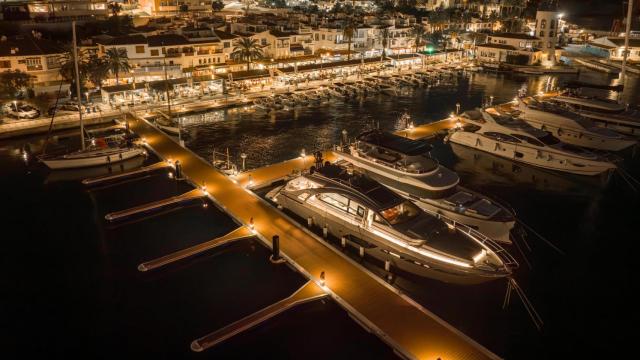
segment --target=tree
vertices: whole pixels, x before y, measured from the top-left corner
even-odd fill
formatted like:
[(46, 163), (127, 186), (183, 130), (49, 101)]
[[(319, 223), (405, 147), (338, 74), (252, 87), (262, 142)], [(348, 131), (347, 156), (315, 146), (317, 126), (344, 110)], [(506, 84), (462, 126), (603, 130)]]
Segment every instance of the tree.
[(417, 54), (419, 46), (423, 39), (424, 39), (425, 31), (424, 27), (420, 24), (416, 24), (412, 29), (412, 33), (415, 37), (415, 51)]
[(390, 33), (388, 28), (382, 28), (380, 32), (381, 43), (382, 47), (382, 54), (381, 59), (383, 59), (386, 55), (386, 47), (388, 46), (389, 38)]
[(100, 88), (103, 80), (107, 77), (109, 70), (106, 61), (102, 58), (95, 55), (91, 55), (87, 63), (87, 78), (98, 88)]
[[(76, 94), (77, 89), (76, 85), (75, 62), (73, 50), (72, 51), (72, 45), (66, 48), (60, 56), (58, 60), (61, 66), (59, 72), (62, 78), (70, 83), (70, 89), (72, 99)], [(78, 70), (80, 79), (79, 80), (82, 93), (87, 75), (87, 65), (88, 59), (87, 52), (78, 49)]]
[(122, 7), (119, 3), (115, 2), (111, 2), (108, 4), (108, 8), (111, 12), (113, 17), (118, 17), (120, 12), (122, 11)]
[(23, 96), (31, 87), (34, 78), (33, 76), (19, 70), (8, 70), (0, 73), (0, 98), (7, 99), (14, 99)]
[(250, 69), (250, 65), (254, 60), (258, 60), (263, 58), (263, 52), (257, 40), (250, 38), (242, 38), (234, 48), (231, 54), (232, 61), (241, 62), (246, 62), (247, 66), (247, 71), (251, 70)]
[(119, 82), (119, 72), (128, 72), (132, 69), (128, 62), (128, 58), (126, 50), (121, 48), (117, 49), (115, 48), (111, 48), (107, 50), (104, 61), (105, 61), (106, 67), (116, 78), (116, 84), (120, 83)]
[(356, 30), (356, 26), (352, 18), (351, 18), (349, 19), (348, 19), (343, 30), (343, 35), (346, 39), (348, 44), (348, 51), (347, 55), (349, 61), (351, 58), (351, 46), (352, 40)]
[(215, 12), (223, 10), (223, 9), (225, 6), (222, 0), (213, 0), (211, 3), (212, 12), (216, 13)]

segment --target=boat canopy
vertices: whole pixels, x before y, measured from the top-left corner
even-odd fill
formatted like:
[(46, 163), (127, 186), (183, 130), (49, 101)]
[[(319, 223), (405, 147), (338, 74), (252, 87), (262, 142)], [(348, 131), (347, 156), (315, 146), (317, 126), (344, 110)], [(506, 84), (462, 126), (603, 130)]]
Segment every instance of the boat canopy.
[(376, 211), (384, 210), (402, 203), (404, 199), (384, 186), (362, 174), (358, 173), (348, 172), (347, 169), (336, 165), (326, 165), (316, 170), (315, 174), (311, 175), (314, 181), (320, 181), (325, 183), (325, 188), (331, 188), (331, 183), (326, 180), (327, 179), (340, 184), (342, 189), (335, 187), (336, 192), (348, 192), (358, 198), (369, 207)]
[(379, 147), (408, 156), (417, 156), (426, 153), (431, 150), (432, 147), (428, 144), (424, 142), (403, 137), (391, 133), (376, 129), (362, 133), (363, 134), (358, 135), (357, 140), (371, 145), (377, 147)]

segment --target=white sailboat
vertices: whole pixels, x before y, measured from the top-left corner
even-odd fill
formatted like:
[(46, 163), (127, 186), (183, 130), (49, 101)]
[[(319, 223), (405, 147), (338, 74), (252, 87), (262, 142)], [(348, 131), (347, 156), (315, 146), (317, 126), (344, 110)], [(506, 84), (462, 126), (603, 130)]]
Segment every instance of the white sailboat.
[[(142, 147), (133, 145), (129, 142), (124, 143), (120, 141), (109, 143), (106, 141), (97, 142), (93, 140), (88, 148), (85, 143), (85, 133), (82, 115), (82, 106), (79, 106), (80, 135), (81, 141), (81, 150), (73, 153), (52, 157), (42, 157), (41, 160), (46, 166), (53, 170), (79, 168), (111, 164), (123, 161), (147, 153)], [(76, 81), (76, 88), (79, 101), (81, 105), (80, 86), (80, 80), (78, 66), (76, 33), (75, 22), (72, 22), (73, 44), (73, 52)]]

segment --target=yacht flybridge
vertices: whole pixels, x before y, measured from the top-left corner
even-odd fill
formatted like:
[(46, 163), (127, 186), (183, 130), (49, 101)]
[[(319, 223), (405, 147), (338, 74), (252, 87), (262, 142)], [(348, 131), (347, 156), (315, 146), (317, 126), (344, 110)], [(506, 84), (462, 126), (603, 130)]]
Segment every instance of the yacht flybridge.
[(383, 261), (390, 261), (393, 266), (404, 271), (447, 282), (463, 284), (475, 284), (509, 276), (518, 263), (503, 248), (475, 230), (440, 215), (428, 214), (409, 201), (364, 175), (350, 172), (346, 167), (328, 164), (318, 169), (312, 168), (309, 172), (292, 179), (285, 185), (270, 192), (267, 197), (285, 209), (320, 226), (326, 226), (328, 232), (337, 237), (345, 237), (360, 247), (363, 252)]
[(609, 129), (602, 128), (595, 125), (592, 121), (585, 117), (549, 103), (539, 101), (533, 97), (529, 97), (524, 99), (518, 99), (518, 109), (520, 112), (520, 118), (536, 128), (550, 132), (566, 143), (593, 149), (612, 151), (620, 151), (638, 143), (634, 139), (627, 137)]
[(562, 142), (549, 133), (533, 127), (522, 120), (500, 114), (492, 109), (485, 110), (478, 109), (463, 113), (459, 118), (463, 126), (449, 134), (448, 138), (451, 142), (463, 145), (516, 161), (548, 169), (583, 175), (596, 175), (616, 169), (616, 165), (604, 158), (582, 148)]
[(475, 228), (496, 241), (510, 243), (510, 230), (515, 226), (515, 217), (509, 210), (487, 197), (459, 185), (459, 177), (455, 172), (441, 165), (428, 154), (431, 148), (426, 142), (408, 139), (382, 130), (372, 130), (361, 134), (356, 138), (356, 142), (344, 148), (337, 148), (336, 153), (339, 159), (343, 159), (368, 176), (403, 196), (415, 201), (417, 205), (427, 212), (440, 214)]

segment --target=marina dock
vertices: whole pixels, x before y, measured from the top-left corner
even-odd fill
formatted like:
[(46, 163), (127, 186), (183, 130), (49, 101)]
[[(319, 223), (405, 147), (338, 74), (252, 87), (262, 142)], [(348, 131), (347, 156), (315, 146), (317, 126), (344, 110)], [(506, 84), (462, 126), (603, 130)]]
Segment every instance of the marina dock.
[[(289, 176), (304, 169), (307, 169), (315, 164), (315, 159), (313, 155), (307, 155), (279, 163), (243, 172), (237, 175), (235, 178), (239, 185), (251, 189), (257, 189), (263, 187), (268, 186), (277, 181), (284, 179)], [(323, 151), (323, 161), (328, 161), (332, 162), (336, 160), (335, 154), (331, 151)]]
[(147, 166), (142, 167), (129, 171), (121, 173), (90, 178), (84, 179), (82, 182), (83, 185), (89, 186), (128, 178), (134, 176), (167, 168), (173, 166), (166, 161), (162, 161), (157, 163)]
[(290, 296), (265, 308), (260, 310), (218, 330), (196, 340), (191, 343), (191, 348), (193, 351), (200, 352), (216, 345), (265, 321), (283, 312), (296, 306), (328, 296), (322, 287), (312, 281), (309, 281)]
[(447, 131), (455, 127), (458, 121), (458, 119), (454, 117), (449, 118), (430, 123), (417, 126), (413, 128), (398, 131), (394, 132), (398, 135), (409, 138), (415, 140), (421, 139), (428, 138), (433, 136), (439, 132), (443, 131)]
[(153, 260), (142, 263), (138, 266), (138, 270), (142, 272), (153, 270), (172, 263), (201, 253), (234, 241), (248, 238), (255, 235), (248, 227), (243, 226), (225, 235), (185, 249), (180, 250)]
[(120, 211), (110, 213), (105, 215), (105, 219), (111, 222), (124, 219), (141, 213), (153, 211), (164, 207), (204, 197), (206, 194), (202, 189), (195, 189), (186, 193), (179, 195), (156, 201)]
[[(132, 131), (141, 136), (155, 153), (163, 159), (179, 160), (185, 176), (194, 184), (206, 184), (207, 195), (240, 223), (253, 225), (259, 239), (270, 247), (273, 235), (279, 235), (282, 255), (306, 277), (318, 284), (321, 271), (326, 273), (326, 292), (364, 326), (403, 356), (410, 359), (499, 359), (497, 356), (389, 285), (338, 251), (322, 243), (320, 239), (296, 223), (274, 207), (233, 180), (215, 169), (207, 162), (173, 140), (144, 120), (130, 116), (128, 120)], [(263, 169), (258, 177), (266, 179), (279, 177), (293, 169), (280, 166), (269, 172), (269, 167)], [(202, 347), (208, 342), (200, 338), (199, 343)]]

